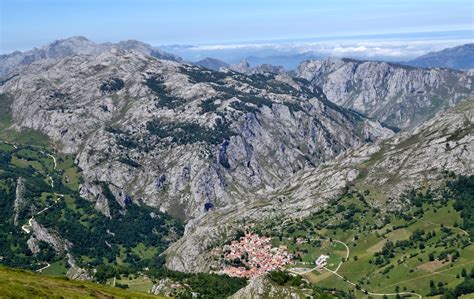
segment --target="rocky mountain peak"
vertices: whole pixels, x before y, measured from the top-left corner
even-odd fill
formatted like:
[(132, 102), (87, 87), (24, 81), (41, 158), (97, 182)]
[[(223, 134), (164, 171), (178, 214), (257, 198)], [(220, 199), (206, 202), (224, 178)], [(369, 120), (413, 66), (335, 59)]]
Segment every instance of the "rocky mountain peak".
[(232, 70), (241, 73), (246, 73), (250, 69), (250, 65), (246, 59), (242, 59), (238, 64), (234, 64), (229, 67)]
[(303, 62), (296, 70), (296, 76), (310, 81), (313, 85), (321, 87), (329, 100), (338, 105), (357, 111), (394, 127), (405, 129), (413, 128), (435, 115), (438, 111), (442, 111), (467, 98), (473, 94), (474, 81), (472, 76), (467, 73), (448, 69), (426, 69), (384, 62), (368, 61), (362, 61), (351, 59), (330, 58), (325, 60), (315, 60)]
[(172, 54), (163, 51), (148, 44), (134, 40), (123, 41), (118, 43), (95, 43), (82, 36), (77, 36), (55, 41), (40, 48), (36, 48), (32, 50), (24, 52), (17, 51), (10, 54), (0, 56), (0, 76), (6, 76), (15, 72), (19, 72), (21, 68), (34, 62), (45, 59), (59, 59), (76, 55), (97, 55), (103, 52), (107, 52), (116, 49), (124, 51), (136, 51), (160, 59), (176, 61), (182, 61), (182, 59)]

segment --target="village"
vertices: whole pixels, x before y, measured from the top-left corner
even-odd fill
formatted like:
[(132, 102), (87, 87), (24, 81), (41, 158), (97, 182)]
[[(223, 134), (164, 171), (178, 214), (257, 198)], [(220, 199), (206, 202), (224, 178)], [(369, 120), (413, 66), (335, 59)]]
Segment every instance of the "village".
[[(262, 237), (256, 234), (251, 233), (247, 233), (238, 240), (232, 241), (230, 245), (226, 245), (222, 248), (223, 258), (226, 265), (221, 272), (230, 276), (248, 278), (254, 278), (271, 271), (284, 269), (286, 265), (294, 263), (295, 257), (288, 251), (286, 246), (282, 245), (278, 247), (272, 247), (272, 239), (269, 237)], [(322, 255), (315, 261), (317, 268), (323, 268), (326, 264), (328, 256)]]

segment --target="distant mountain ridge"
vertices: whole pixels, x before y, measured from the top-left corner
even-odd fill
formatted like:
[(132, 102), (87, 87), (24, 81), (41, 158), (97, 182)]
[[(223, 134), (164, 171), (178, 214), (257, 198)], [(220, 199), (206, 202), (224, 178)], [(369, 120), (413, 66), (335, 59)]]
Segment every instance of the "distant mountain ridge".
[(150, 56), (160, 59), (175, 61), (179, 62), (183, 60), (176, 55), (168, 53), (150, 45), (139, 41), (133, 40), (122, 41), (117, 43), (96, 43), (82, 36), (75, 36), (68, 38), (54, 41), (40, 48), (35, 48), (31, 50), (23, 52), (18, 51), (8, 54), (0, 55), (0, 76), (4, 76), (21, 67), (43, 59), (57, 59), (77, 55), (94, 55), (114, 49), (129, 51), (137, 51)]
[(366, 61), (351, 59), (328, 58), (328, 59), (303, 62), (297, 69), (294, 75), (309, 81), (315, 86), (321, 87), (328, 99), (337, 105), (354, 110), (376, 119), (388, 125), (404, 129), (413, 128), (432, 117), (438, 112), (447, 108), (473, 95), (474, 80), (473, 76), (465, 72), (448, 69), (430, 69), (415, 67), (392, 63), (373, 61)]
[(443, 49), (443, 50), (435, 52), (431, 52), (416, 58), (407, 62), (407, 64), (414, 66), (421, 67), (442, 67), (465, 70), (469, 69), (474, 68), (474, 42), (469, 44), (461, 45), (456, 47)]
[(200, 60), (194, 63), (196, 65), (198, 65), (206, 68), (211, 70), (218, 71), (223, 67), (227, 67), (230, 65), (218, 59), (208, 57), (207, 58)]

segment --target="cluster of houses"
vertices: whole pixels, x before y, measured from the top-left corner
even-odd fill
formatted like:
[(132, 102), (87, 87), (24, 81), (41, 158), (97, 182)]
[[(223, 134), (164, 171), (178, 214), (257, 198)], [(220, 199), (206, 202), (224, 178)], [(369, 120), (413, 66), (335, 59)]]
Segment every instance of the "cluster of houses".
[(230, 245), (223, 246), (224, 260), (229, 265), (224, 268), (222, 272), (231, 276), (250, 278), (254, 278), (272, 270), (281, 269), (287, 264), (291, 263), (293, 256), (288, 252), (284, 246), (276, 247), (272, 247), (271, 237), (261, 237), (256, 234), (248, 233), (239, 239), (232, 241)]

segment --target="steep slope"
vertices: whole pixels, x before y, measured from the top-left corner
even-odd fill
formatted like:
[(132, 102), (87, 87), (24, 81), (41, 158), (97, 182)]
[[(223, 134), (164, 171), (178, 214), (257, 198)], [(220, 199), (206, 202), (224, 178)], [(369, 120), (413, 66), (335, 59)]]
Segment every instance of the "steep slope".
[(261, 222), (267, 219), (276, 219), (280, 222), (287, 218), (297, 218), (306, 216), (327, 206), (329, 202), (338, 198), (351, 186), (371, 191), (368, 199), (371, 204), (385, 210), (395, 210), (399, 208), (399, 196), (412, 188), (438, 185), (447, 174), (468, 175), (474, 174), (474, 100), (469, 100), (438, 116), (412, 134), (406, 133), (398, 134), (389, 139), (381, 141), (352, 150), (312, 170), (300, 172), (291, 178), (287, 186), (252, 201), (248, 201), (224, 208), (189, 222), (183, 237), (168, 249), (167, 266), (184, 271), (200, 271), (212, 269), (213, 265), (208, 250), (232, 237), (240, 230), (245, 230), (248, 224)]
[(227, 67), (230, 66), (226, 63), (217, 59), (212, 58), (208, 57), (208, 58), (203, 59), (194, 63), (196, 65), (204, 67), (211, 70), (218, 71), (223, 67)]
[(69, 298), (156, 298), (165, 298), (165, 297), (143, 293), (129, 291), (105, 286), (93, 283), (71, 281), (65, 278), (49, 277), (24, 271), (0, 267), (0, 284), (2, 285), (1, 296), (5, 298), (58, 298), (62, 297)]
[(101, 43), (97, 44), (84, 37), (79, 36), (55, 41), (40, 48), (36, 48), (32, 50), (24, 52), (17, 51), (10, 54), (0, 55), (0, 76), (5, 76), (13, 74), (18, 68), (28, 65), (36, 61), (46, 59), (57, 59), (75, 55), (96, 55), (102, 52), (109, 51), (113, 48), (121, 50), (136, 51), (161, 59), (176, 61), (181, 61), (181, 58), (144, 43), (134, 40), (122, 41), (118, 43)]
[(474, 68), (474, 43), (470, 44), (467, 44), (434, 52), (429, 53), (416, 58), (407, 62), (407, 64), (414, 66), (421, 67), (443, 67), (464, 70)]
[(363, 61), (348, 59), (337, 59), (331, 58), (323, 61), (306, 61), (299, 66), (296, 72), (296, 76), (306, 79), (316, 86), (321, 86), (329, 100), (341, 106), (355, 110), (389, 125), (400, 128), (413, 128), (434, 116), (437, 112), (445, 109), (473, 94), (473, 88), (474, 82), (473, 77), (463, 72), (446, 69), (425, 69), (393, 64), (384, 62)]
[(247, 76), (232, 72), (214, 72), (198, 67), (156, 59), (139, 53), (114, 50), (100, 54), (68, 57), (60, 60), (44, 60), (29, 66), (17, 76), (0, 86), (0, 92), (13, 99), (12, 109), (13, 129), (28, 128), (38, 130), (50, 137), (55, 148), (66, 153), (77, 153), (76, 161), (81, 168), (86, 182), (80, 186), (81, 195), (94, 201), (103, 189), (94, 182), (108, 182), (112, 192), (122, 205), (127, 195), (168, 212), (177, 217), (187, 219), (203, 214), (206, 210), (232, 205), (252, 196), (256, 192), (264, 193), (277, 187), (295, 172), (305, 168), (310, 168), (336, 156), (349, 148), (392, 135), (391, 131), (356, 114), (340, 108), (328, 102), (320, 91), (303, 88), (289, 78), (291, 85), (275, 80), (273, 76)]

